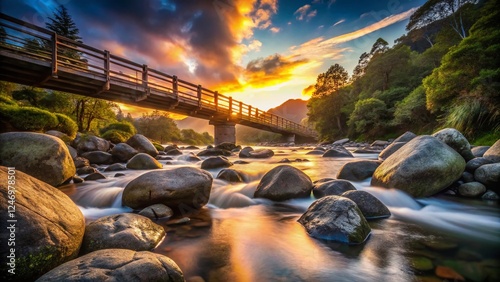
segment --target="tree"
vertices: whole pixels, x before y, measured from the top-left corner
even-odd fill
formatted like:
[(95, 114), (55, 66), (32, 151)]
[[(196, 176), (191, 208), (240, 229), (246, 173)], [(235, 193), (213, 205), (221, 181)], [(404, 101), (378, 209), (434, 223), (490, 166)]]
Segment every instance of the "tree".
[(181, 140), (181, 135), (180, 131), (174, 121), (169, 117), (168, 113), (161, 112), (156, 110), (149, 114), (145, 114), (140, 118), (135, 120), (134, 124), (137, 129), (138, 133), (142, 134), (149, 138), (163, 143), (171, 141), (177, 141)]
[(500, 49), (500, 12), (497, 7), (499, 0), (492, 0), (487, 2), (480, 12), (483, 16), (471, 27), (469, 36), (454, 47), (443, 57), (440, 67), (433, 70), (432, 74), (423, 80), (426, 93), (427, 107), (431, 112), (443, 115), (445, 124), (454, 126), (461, 130), (467, 135), (471, 137), (483, 131), (500, 131), (500, 100), (499, 96), (500, 90), (500, 59), (497, 54)]
[(374, 44), (372, 46), (370, 53), (365, 53), (367, 52), (362, 53), (358, 61), (358, 63), (354, 70), (353, 69), (353, 74), (352, 81), (354, 81), (364, 75), (367, 67), (371, 59), (376, 55), (384, 53), (389, 49), (387, 41), (381, 38), (378, 38)]
[(334, 64), (324, 73), (318, 75), (316, 84), (314, 85), (315, 89), (312, 95), (314, 97), (321, 97), (327, 95), (332, 92), (336, 91), (347, 84), (349, 77), (347, 72), (343, 67), (338, 64)]
[(467, 37), (468, 26), (467, 28), (463, 14), (465, 9), (478, 2), (478, 0), (430, 0), (416, 10), (412, 15), (406, 27), (408, 31), (424, 28), (430, 24), (439, 20), (447, 19), (450, 25), (453, 29), (462, 39)]
[(67, 7), (60, 5), (53, 14), (53, 17), (48, 17), (49, 21), (46, 25), (46, 28), (57, 33), (57, 34), (73, 40), (82, 43), (82, 39), (79, 35), (79, 30), (71, 17), (68, 12)]
[(83, 132), (96, 131), (99, 126), (114, 121), (115, 117), (115, 114), (113, 110), (117, 108), (117, 105), (111, 102), (93, 98), (91, 98), (75, 95), (74, 103), (75, 107), (73, 113), (75, 117), (79, 132)]
[(385, 103), (378, 99), (372, 98), (360, 100), (356, 103), (354, 111), (351, 114), (349, 118), (348, 124), (352, 132), (359, 134), (364, 134), (368, 137), (369, 136), (375, 136), (379, 135), (384, 132), (386, 125), (387, 108)]

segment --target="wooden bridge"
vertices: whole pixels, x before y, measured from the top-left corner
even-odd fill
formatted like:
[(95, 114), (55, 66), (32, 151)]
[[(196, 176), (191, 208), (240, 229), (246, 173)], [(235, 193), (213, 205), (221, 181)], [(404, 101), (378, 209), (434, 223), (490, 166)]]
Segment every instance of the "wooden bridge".
[(3, 30), (0, 35), (0, 80), (61, 91), (148, 108), (167, 111), (208, 120), (215, 126), (215, 143), (235, 142), (235, 123), (259, 129), (283, 134), (290, 143), (295, 137), (316, 138), (317, 134), (311, 129), (276, 115), (261, 110), (201, 86), (151, 68), (146, 65), (137, 63), (102, 50), (62, 37), (51, 31), (0, 13), (0, 26)]

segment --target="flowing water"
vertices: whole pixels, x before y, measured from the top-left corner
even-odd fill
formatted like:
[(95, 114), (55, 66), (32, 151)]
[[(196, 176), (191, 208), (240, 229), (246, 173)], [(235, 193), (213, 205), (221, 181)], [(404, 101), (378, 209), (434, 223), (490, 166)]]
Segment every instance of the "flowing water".
[[(160, 220), (156, 223), (165, 227), (167, 234), (165, 240), (153, 251), (169, 256), (179, 265), (188, 281), (414, 281), (444, 281), (435, 277), (435, 270), (426, 270), (420, 266), (422, 260), (430, 259), (435, 267), (448, 267), (456, 270), (451, 272), (452, 277), (458, 273), (468, 281), (499, 281), (500, 213), (498, 203), (475, 200), (462, 201), (458, 198), (450, 196), (415, 199), (398, 190), (373, 187), (369, 185), (370, 179), (354, 184), (357, 189), (370, 192), (388, 206), (392, 214), (390, 218), (369, 222), (372, 229), (370, 237), (364, 244), (352, 246), (314, 239), (308, 235), (297, 220), (315, 199), (292, 200), (278, 203), (263, 199), (253, 199), (253, 193), (261, 177), (285, 157), (292, 161), (292, 165), (302, 170), (314, 180), (329, 177), (334, 178), (342, 165), (352, 159), (323, 158), (316, 155), (306, 155), (307, 149), (273, 148), (275, 156), (265, 160), (250, 159), (248, 164), (236, 164), (231, 167), (248, 173), (251, 182), (232, 184), (214, 178), (220, 169), (209, 170), (214, 177), (209, 204), (196, 213), (187, 215), (191, 220), (188, 224), (172, 225)], [(69, 186), (64, 190), (79, 206), (88, 222), (106, 215), (132, 211), (121, 205), (122, 192), (127, 183), (146, 171), (126, 170), (123, 177), (113, 177), (117, 172), (104, 172), (106, 179)], [(199, 167), (201, 163), (189, 163), (175, 158), (173, 161), (160, 161), (167, 170), (183, 166)], [(356, 158), (377, 159), (377, 154), (354, 154)], [(239, 158), (233, 155), (229, 160), (234, 161)]]

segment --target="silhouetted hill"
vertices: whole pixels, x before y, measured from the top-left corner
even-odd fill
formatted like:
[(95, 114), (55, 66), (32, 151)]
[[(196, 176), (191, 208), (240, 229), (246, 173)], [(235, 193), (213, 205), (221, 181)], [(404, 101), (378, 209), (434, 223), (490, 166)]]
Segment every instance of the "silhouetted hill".
[(300, 123), (307, 115), (307, 101), (299, 99), (291, 99), (286, 101), (281, 105), (274, 108), (269, 109), (268, 112), (277, 115), (295, 122)]

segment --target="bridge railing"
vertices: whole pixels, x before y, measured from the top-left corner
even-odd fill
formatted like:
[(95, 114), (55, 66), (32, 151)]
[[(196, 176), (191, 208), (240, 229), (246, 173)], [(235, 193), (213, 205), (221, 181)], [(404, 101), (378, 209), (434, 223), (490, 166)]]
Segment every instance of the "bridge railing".
[(266, 112), (252, 106), (196, 84), (148, 67), (125, 58), (111, 53), (106, 50), (100, 50), (91, 46), (60, 36), (49, 30), (0, 13), (0, 26), (6, 31), (0, 38), (0, 49), (21, 56), (45, 62), (51, 65), (52, 73), (46, 79), (57, 77), (58, 68), (99, 79), (103, 81), (103, 91), (109, 90), (111, 83), (137, 90), (162, 95), (175, 101), (191, 105), (195, 108), (212, 110), (218, 116), (224, 116), (228, 119), (238, 121), (244, 120), (289, 132), (309, 136), (317, 136), (313, 130), (279, 116)]

